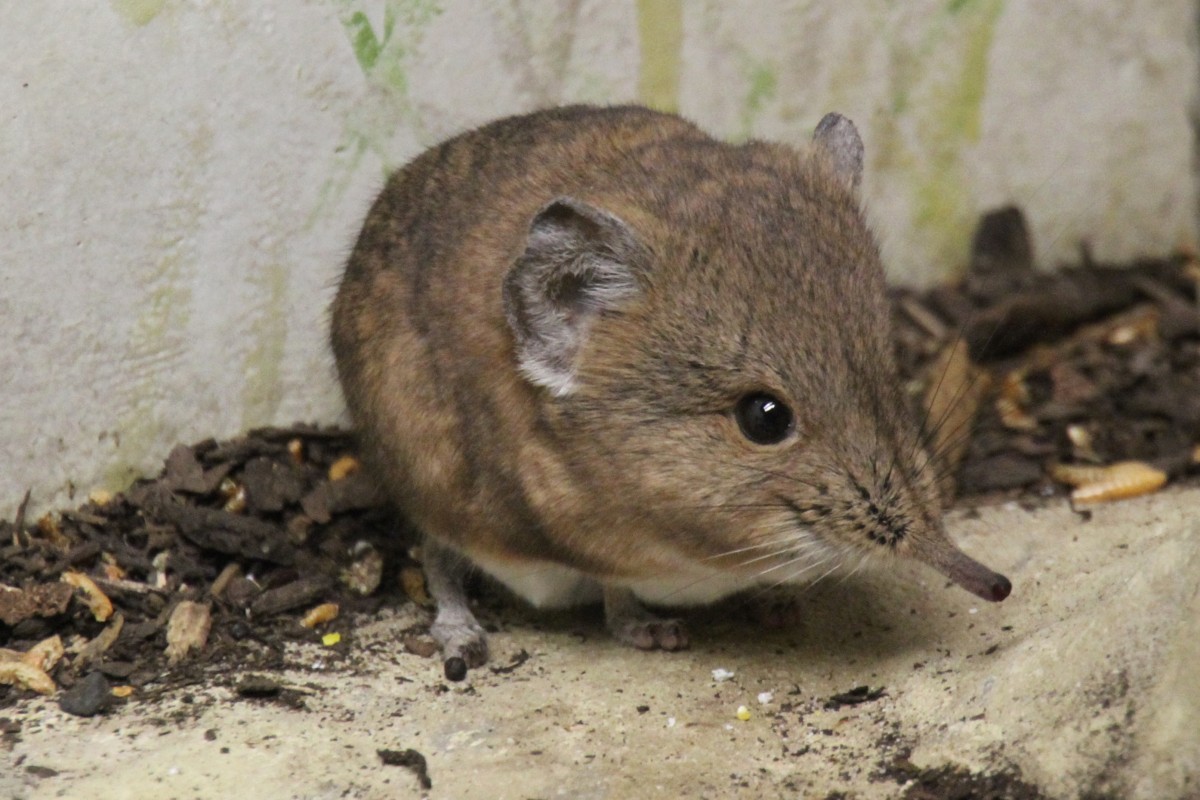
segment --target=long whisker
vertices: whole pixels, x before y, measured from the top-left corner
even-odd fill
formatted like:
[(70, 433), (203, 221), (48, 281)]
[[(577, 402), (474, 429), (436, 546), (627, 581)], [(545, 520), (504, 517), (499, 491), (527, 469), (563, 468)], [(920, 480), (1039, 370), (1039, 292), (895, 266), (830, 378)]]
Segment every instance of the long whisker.
[(847, 571), (838, 581), (836, 585), (842, 585), (862, 569), (870, 561), (870, 554), (863, 554), (853, 568)]
[(792, 561), (805, 557), (813, 553), (825, 554), (826, 549), (815, 542), (810, 542), (804, 546), (787, 548), (748, 559), (739, 562), (739, 566), (742, 567), (764, 560), (790, 554), (796, 556)]
[(973, 424), (976, 420), (973, 418), (960, 420), (954, 427), (947, 430), (941, 441), (937, 443), (937, 447), (931, 448), (929, 451), (931, 455), (936, 455), (940, 457), (946, 454), (950, 448), (961, 444), (963, 437), (970, 435)]
[[(824, 575), (837, 569), (840, 564), (840, 560), (835, 557), (831, 556), (827, 558), (804, 567), (804, 568), (786, 575), (782, 578), (766, 586), (760, 591), (759, 596), (761, 597), (783, 585), (789, 583), (794, 583), (805, 574), (822, 566), (832, 560), (834, 562), (830, 569)], [(798, 559), (790, 561), (788, 565), (794, 564)]]
[[(760, 571), (755, 575), (756, 579), (782, 568), (788, 567), (805, 560), (804, 556), (799, 556)], [(811, 563), (798, 573), (794, 573), (785, 578), (784, 582), (793, 579), (795, 576), (800, 575), (829, 561), (834, 556), (828, 556), (816, 562)]]
[(831, 566), (827, 571), (810, 582), (806, 588), (810, 590), (827, 577), (832, 574), (842, 565), (840, 561)]
[(731, 550), (705, 557), (705, 561), (724, 558), (741, 553), (768, 548), (791, 543), (794, 537), (780, 537), (780, 538)]
[[(757, 549), (785, 544), (791, 546), (781, 548), (775, 552), (749, 559), (745, 562), (738, 564), (738, 568), (764, 559), (792, 553), (798, 554), (793, 561), (809, 558), (812, 551), (820, 550), (819, 544), (805, 537), (796, 536), (794, 526), (783, 521), (783, 530), (779, 538), (773, 541), (738, 549), (719, 555), (710, 557), (705, 560)], [(715, 572), (708, 575), (702, 575), (660, 598), (665, 600), (703, 583), (720, 577), (721, 573)]]
[[(933, 405), (926, 407), (925, 418), (922, 423), (918, 440), (914, 444), (911, 455), (915, 456), (916, 450), (921, 447), (929, 447), (936, 442), (943, 427), (951, 419), (958, 404), (982, 378), (984, 371), (975, 370), (968, 381), (962, 382), (955, 390), (939, 418), (932, 427), (928, 427), (928, 420)], [(939, 379), (938, 386), (930, 397), (936, 397), (940, 392), (940, 388), (950, 367), (949, 360)], [(964, 329), (961, 328), (951, 352), (956, 351), (964, 336)], [(960, 421), (952, 433), (965, 424), (969, 426), (973, 419)], [(942, 450), (946, 447), (943, 441), (934, 449)]]
[[(931, 398), (936, 398), (940, 393), (941, 387), (949, 371), (949, 367), (954, 355), (964, 340), (965, 334), (965, 327), (969, 322), (960, 326), (951, 349), (950, 357), (946, 361), (946, 365), (942, 371), (932, 392), (927, 395)], [(932, 403), (925, 406), (918, 430), (923, 431), (928, 430), (929, 417), (932, 412)], [(930, 432), (931, 437), (934, 432)]]

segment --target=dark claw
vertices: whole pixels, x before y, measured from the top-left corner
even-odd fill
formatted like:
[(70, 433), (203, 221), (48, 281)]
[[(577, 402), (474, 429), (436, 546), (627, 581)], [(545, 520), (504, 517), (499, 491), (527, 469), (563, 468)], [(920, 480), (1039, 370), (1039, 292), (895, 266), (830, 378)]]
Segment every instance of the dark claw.
[(463, 680), (467, 677), (468, 667), (466, 662), (463, 658), (455, 656), (448, 658), (444, 661), (444, 675), (447, 680), (453, 682), (458, 682)]

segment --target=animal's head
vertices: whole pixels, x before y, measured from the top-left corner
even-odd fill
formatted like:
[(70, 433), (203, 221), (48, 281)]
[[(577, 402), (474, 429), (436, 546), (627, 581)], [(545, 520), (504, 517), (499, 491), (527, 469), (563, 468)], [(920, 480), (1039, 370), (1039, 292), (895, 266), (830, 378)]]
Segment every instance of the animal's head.
[(850, 120), (831, 114), (822, 121), (807, 154), (767, 144), (703, 146), (681, 153), (670, 178), (641, 188), (636, 202), (614, 189), (597, 200), (561, 196), (544, 205), (531, 222), (524, 252), (508, 274), (503, 292), (522, 373), (547, 394), (548, 424), (582, 474), (592, 473), (607, 502), (622, 505), (652, 545), (702, 565), (774, 582), (809, 579), (880, 556), (917, 558), (986, 600), (1003, 600), (1011, 590), (1008, 580), (961, 553), (944, 532), (935, 469), (898, 387), (880, 257), (856, 197), (862, 166), (862, 144)]

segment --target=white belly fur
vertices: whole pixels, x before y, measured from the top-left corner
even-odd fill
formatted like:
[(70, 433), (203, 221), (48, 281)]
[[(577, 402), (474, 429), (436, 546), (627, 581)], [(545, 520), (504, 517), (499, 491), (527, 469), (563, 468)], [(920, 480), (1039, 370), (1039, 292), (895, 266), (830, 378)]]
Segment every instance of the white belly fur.
[[(536, 607), (559, 608), (598, 603), (603, 600), (603, 588), (600, 582), (575, 569), (555, 564), (541, 563), (524, 564), (473, 559), (478, 567)], [(646, 580), (623, 582), (639, 599), (651, 604), (665, 606), (690, 606), (706, 604), (755, 585), (755, 580), (711, 570), (698, 570)]]

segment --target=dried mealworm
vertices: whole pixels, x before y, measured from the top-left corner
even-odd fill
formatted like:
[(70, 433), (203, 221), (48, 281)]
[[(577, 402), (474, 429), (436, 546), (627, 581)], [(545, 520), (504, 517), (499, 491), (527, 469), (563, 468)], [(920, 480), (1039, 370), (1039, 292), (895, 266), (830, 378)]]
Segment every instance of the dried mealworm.
[(1049, 472), (1054, 479), (1075, 487), (1071, 495), (1072, 502), (1079, 504), (1103, 503), (1155, 492), (1167, 482), (1167, 476), (1165, 472), (1141, 461), (1123, 461), (1104, 467), (1065, 465), (1055, 465)]
[(69, 571), (62, 574), (61, 580), (79, 590), (96, 620), (100, 622), (106, 622), (112, 615), (114, 609), (111, 601), (90, 577), (82, 573)]
[(331, 621), (337, 617), (339, 612), (339, 606), (335, 603), (323, 603), (313, 608), (308, 612), (304, 616), (300, 621), (301, 626), (308, 628), (314, 628), (318, 625)]
[(328, 474), (329, 480), (334, 481), (339, 481), (357, 472), (360, 467), (360, 463), (354, 456), (348, 455), (344, 455), (333, 462), (329, 469)]

